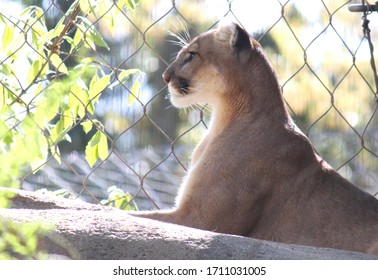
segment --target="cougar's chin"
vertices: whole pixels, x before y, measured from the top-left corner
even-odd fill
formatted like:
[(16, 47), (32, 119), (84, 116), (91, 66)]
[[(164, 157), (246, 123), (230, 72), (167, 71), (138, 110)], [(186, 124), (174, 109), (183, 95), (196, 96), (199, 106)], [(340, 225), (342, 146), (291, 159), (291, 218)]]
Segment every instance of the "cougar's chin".
[(196, 98), (196, 93), (188, 91), (185, 94), (171, 85), (169, 83), (168, 87), (170, 95), (170, 100), (173, 105), (178, 108), (183, 108), (188, 107), (196, 103), (197, 103)]

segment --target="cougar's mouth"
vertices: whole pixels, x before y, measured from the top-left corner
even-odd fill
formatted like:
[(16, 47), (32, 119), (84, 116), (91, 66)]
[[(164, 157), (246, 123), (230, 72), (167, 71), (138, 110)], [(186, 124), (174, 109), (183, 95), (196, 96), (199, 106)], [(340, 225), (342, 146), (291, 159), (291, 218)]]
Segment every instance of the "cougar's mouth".
[(178, 78), (178, 80), (177, 87), (180, 94), (185, 95), (189, 94), (189, 88), (190, 84), (188, 80), (184, 78)]
[(184, 108), (196, 103), (197, 97), (196, 98), (197, 95), (195, 91), (193, 91), (193, 88), (191, 84), (191, 80), (177, 77), (168, 84), (168, 87), (170, 95), (170, 100), (173, 105), (178, 108)]

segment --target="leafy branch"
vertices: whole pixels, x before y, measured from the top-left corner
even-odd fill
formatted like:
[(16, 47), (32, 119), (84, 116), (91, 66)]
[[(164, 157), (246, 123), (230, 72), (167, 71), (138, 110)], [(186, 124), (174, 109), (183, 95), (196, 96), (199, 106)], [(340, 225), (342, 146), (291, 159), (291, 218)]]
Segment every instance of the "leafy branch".
[[(3, 164), (0, 173), (0, 186), (11, 187), (19, 187), (22, 176), (31, 172), (36, 172), (41, 168), (53, 157), (60, 163), (59, 143), (64, 140), (70, 140), (69, 131), (80, 123), (86, 133), (96, 130), (88, 143), (85, 151), (88, 164), (92, 167), (98, 159), (108, 158), (108, 141), (104, 126), (95, 117), (95, 105), (106, 90), (124, 83), (133, 75), (136, 81), (132, 87), (131, 94), (138, 95), (140, 90), (140, 77), (144, 74), (136, 69), (116, 69), (106, 74), (101, 64), (94, 58), (88, 57), (91, 52), (96, 54), (96, 48), (100, 47), (110, 51), (109, 47), (87, 16), (105, 15), (115, 2), (107, 0), (76, 0), (54, 28), (48, 30), (45, 21), (45, 13), (40, 7), (29, 6), (17, 17), (6, 15), (0, 12), (0, 31), (3, 35), (0, 45), (0, 160)], [(0, 260), (13, 258), (24, 259), (44, 258), (38, 248), (38, 238), (45, 230), (39, 225), (18, 224), (8, 221), (0, 221)], [(129, 196), (115, 189), (109, 193), (109, 204), (116, 206), (124, 206)], [(117, 0), (115, 12), (125, 9), (133, 10), (139, 1), (133, 0)], [(9, 200), (15, 195), (11, 192), (0, 190), (0, 207), (10, 207)], [(70, 46), (69, 52), (63, 52), (61, 48), (64, 43)], [(70, 57), (71, 66), (67, 64)]]
[[(141, 77), (143, 73), (135, 69), (114, 69), (109, 73), (105, 73), (100, 63), (88, 56), (88, 52), (96, 52), (96, 48), (100, 47), (109, 51), (109, 46), (87, 17), (106, 13), (114, 3), (107, 0), (90, 1), (86, 0), (76, 0), (53, 29), (48, 30), (45, 21), (45, 13), (41, 8), (34, 6), (27, 7), (17, 18), (0, 13), (0, 32), (3, 31), (3, 40), (0, 44), (0, 161), (9, 163), (0, 172), (0, 185), (14, 187), (20, 184), (14, 178), (19, 178), (27, 172), (35, 172), (45, 164), (50, 156), (60, 162), (60, 153), (58, 145), (63, 140), (70, 140), (68, 132), (81, 122), (87, 134), (94, 128), (97, 130), (89, 141), (86, 150), (86, 159), (91, 167), (99, 159), (105, 159), (108, 155), (108, 142), (104, 127), (95, 117), (95, 106), (104, 92), (108, 89), (125, 82), (132, 76)], [(138, 1), (129, 1), (119, 0), (116, 9), (134, 9)], [(140, 78), (136, 78), (131, 91), (140, 91)], [(60, 50), (64, 43), (71, 47), (68, 53)], [(68, 57), (74, 58), (76, 62), (72, 67), (67, 64)]]

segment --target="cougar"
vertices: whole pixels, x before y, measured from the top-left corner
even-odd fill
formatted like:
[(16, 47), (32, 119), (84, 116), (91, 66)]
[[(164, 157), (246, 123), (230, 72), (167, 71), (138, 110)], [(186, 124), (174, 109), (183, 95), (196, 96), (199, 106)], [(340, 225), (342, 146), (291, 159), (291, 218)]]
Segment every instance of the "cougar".
[(176, 107), (181, 108), (196, 104), (208, 104), (212, 109), (209, 129), (193, 152), (189, 169), (180, 189), (175, 208), (170, 210), (144, 211), (133, 215), (200, 229), (286, 243), (343, 249), (378, 254), (378, 200), (360, 189), (342, 177), (316, 153), (308, 138), (297, 128), (287, 111), (276, 74), (266, 57), (259, 43), (237, 24), (231, 23), (202, 34), (183, 47), (175, 60), (164, 72), (163, 79), (168, 85), (171, 103)]

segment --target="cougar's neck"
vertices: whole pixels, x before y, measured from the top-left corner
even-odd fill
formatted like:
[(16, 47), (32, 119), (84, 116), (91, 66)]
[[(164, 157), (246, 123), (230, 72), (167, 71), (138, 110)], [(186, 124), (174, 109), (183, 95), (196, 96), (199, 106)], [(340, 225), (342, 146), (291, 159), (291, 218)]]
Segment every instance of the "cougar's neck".
[(209, 134), (214, 135), (214, 136), (220, 133), (234, 121), (238, 115), (238, 114), (237, 110), (235, 110), (231, 107), (225, 105), (227, 104), (215, 103), (217, 104), (213, 104), (212, 109), (210, 125), (209, 130)]
[(215, 133), (220, 131), (229, 125), (237, 118), (248, 118), (254, 121), (261, 117), (266, 117), (277, 120), (283, 123), (289, 123), (291, 119), (287, 111), (278, 81), (277, 77), (272, 67), (263, 54), (259, 54), (258, 57), (253, 58), (251, 62), (251, 66), (248, 70), (240, 69), (238, 75), (234, 75), (233, 81), (228, 81), (229, 91), (211, 105), (212, 109), (212, 117), (210, 129)]
[(250, 57), (247, 69), (240, 69), (241, 73), (237, 77), (232, 88), (233, 92), (228, 96), (228, 100), (224, 104), (229, 107), (227, 111), (234, 111), (234, 115), (241, 114), (249, 114), (251, 118), (255, 118), (256, 119), (262, 116), (268, 116), (271, 118), (280, 119), (287, 122), (290, 118), (286, 108), (277, 76), (273, 68), (263, 53), (258, 53)]

